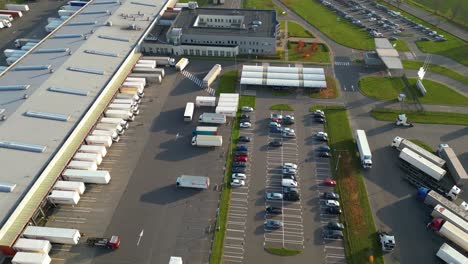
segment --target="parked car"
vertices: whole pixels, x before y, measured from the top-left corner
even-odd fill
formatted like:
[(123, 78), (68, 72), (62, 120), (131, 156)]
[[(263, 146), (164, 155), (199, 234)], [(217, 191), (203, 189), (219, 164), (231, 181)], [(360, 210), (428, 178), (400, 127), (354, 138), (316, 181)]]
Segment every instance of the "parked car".
[(281, 126), (281, 124), (279, 124), (276, 122), (270, 122), (268, 126), (271, 128), (280, 128)]
[(271, 141), (269, 144), (270, 146), (275, 147), (281, 147), (283, 145), (281, 141)]
[(232, 165), (232, 167), (246, 167), (247, 163), (245, 162), (233, 162)]
[(321, 145), (323, 146), (319, 146), (316, 150), (320, 152), (330, 152), (331, 150), (331, 148), (327, 145)]
[(273, 118), (278, 119), (283, 119), (283, 116), (280, 114), (273, 113), (270, 115), (270, 119), (275, 119)]
[(251, 107), (247, 106), (242, 106), (241, 110), (245, 112), (252, 112), (255, 110)]
[(316, 133), (316, 138), (319, 140), (324, 141), (328, 141), (328, 134), (324, 132), (320, 132)]
[(280, 135), (284, 138), (295, 138), (296, 136), (297, 135), (293, 132), (284, 132)]
[(295, 123), (295, 120), (291, 119), (284, 119), (282, 122), (283, 125), (291, 125)]
[(297, 170), (292, 168), (283, 168), (282, 171), (283, 174), (288, 175), (295, 175), (297, 174)]
[(297, 166), (298, 168), (297, 164), (293, 163), (285, 162), (287, 163), (283, 163), (283, 169), (296, 169), (297, 171)]
[(282, 120), (277, 118), (271, 118), (270, 121), (273, 122), (280, 124), (282, 123)]
[(330, 158), (331, 156), (332, 155), (328, 152), (326, 152), (322, 151), (324, 152), (319, 152), (318, 155), (319, 157), (326, 158)]
[(325, 203), (326, 206), (329, 207), (339, 207), (340, 205), (338, 201), (334, 200), (326, 200)]
[(295, 175), (289, 174), (284, 174), (286, 175), (282, 175), (282, 179), (289, 179), (295, 181), (297, 181)]
[(325, 123), (325, 119), (321, 117), (316, 117), (315, 120), (315, 122), (321, 123)]
[(339, 195), (339, 194), (332, 192), (324, 192), (323, 197), (324, 199), (331, 200), (338, 200), (340, 196)]
[(336, 186), (336, 181), (331, 179), (325, 179), (324, 184), (328, 186)]
[(314, 116), (325, 116), (325, 115), (324, 111), (318, 109), (313, 112)]
[(295, 118), (295, 117), (291, 115), (285, 115), (283, 119), (286, 120), (293, 120), (294, 122)]
[(270, 129), (270, 133), (281, 133), (282, 131), (281, 127), (271, 127)]
[(236, 151), (235, 154), (235, 156), (248, 156), (248, 151)]
[(242, 119), (250, 119), (250, 116), (247, 114), (241, 114), (240, 117)]
[(338, 231), (344, 230), (344, 225), (341, 223), (333, 221), (332, 221), (328, 223), (326, 227), (328, 228), (326, 229), (335, 230), (340, 230)]
[(264, 224), (265, 228), (270, 229), (278, 229), (282, 227), (283, 227), (283, 222), (282, 222), (278, 220), (267, 220), (269, 221), (265, 221)]
[(241, 122), (240, 124), (240, 128), (250, 128), (252, 126), (250, 122)]
[(342, 231), (338, 230), (334, 230), (328, 229), (326, 230), (324, 230), (324, 237), (330, 239), (343, 239), (343, 235)]
[(283, 187), (283, 192), (284, 194), (293, 193), (299, 194), (299, 192), (297, 188), (295, 187)]
[(283, 194), (281, 193), (266, 193), (266, 199), (269, 200), (282, 200), (283, 198)]
[(231, 186), (234, 187), (240, 187), (245, 186), (245, 181), (243, 180), (237, 179), (233, 179), (231, 182)]
[(238, 151), (248, 151), (248, 146), (242, 145), (240, 146), (236, 146), (235, 150)]
[(266, 212), (270, 214), (282, 214), (282, 209), (283, 208), (279, 207), (270, 206), (266, 208)]
[(250, 118), (242, 118), (238, 121), (242, 123), (246, 122), (250, 122)]
[(247, 178), (246, 175), (247, 174), (241, 173), (233, 173), (232, 175), (232, 179), (236, 179), (245, 180)]
[(247, 157), (245, 156), (235, 156), (234, 159), (234, 161), (239, 162), (247, 162)]
[(396, 41), (399, 39), (396, 37), (389, 37), (388, 39), (391, 41)]
[(300, 199), (299, 194), (297, 193), (291, 192), (284, 194), (284, 200), (287, 201), (299, 201)]
[(246, 136), (239, 136), (238, 138), (238, 142), (249, 142), (251, 141), (250, 137)]
[(287, 179), (283, 178), (281, 183), (283, 187), (297, 187), (298, 185), (297, 181), (291, 179)]
[(231, 173), (244, 173), (246, 172), (246, 168), (244, 167), (232, 167), (231, 171), (233, 172)]
[(327, 213), (334, 215), (340, 215), (342, 212), (340, 208), (338, 207), (327, 207), (326, 210)]
[(430, 41), (430, 39), (426, 37), (423, 37), (419, 38), (419, 41)]

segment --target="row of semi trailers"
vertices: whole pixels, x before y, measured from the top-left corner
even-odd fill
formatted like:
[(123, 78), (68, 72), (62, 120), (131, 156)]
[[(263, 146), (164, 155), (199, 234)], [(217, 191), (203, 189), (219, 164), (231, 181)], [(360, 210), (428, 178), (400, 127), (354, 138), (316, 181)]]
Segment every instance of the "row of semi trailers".
[[(54, 204), (77, 205), (86, 188), (85, 184), (109, 184), (111, 177), (109, 171), (97, 169), (107, 154), (107, 150), (114, 142), (118, 142), (131, 122), (139, 112), (139, 105), (144, 94), (147, 79), (154, 77), (154, 72), (146, 73), (148, 78), (129, 75), (120, 88), (120, 92), (113, 99), (104, 112), (103, 116), (96, 124), (77, 151), (63, 172), (60, 179), (53, 187), (47, 199)], [(51, 262), (49, 254), (52, 247), (52, 243), (74, 245), (78, 244), (81, 236), (79, 230), (75, 229), (37, 226), (28, 226), (12, 248), (17, 252), (11, 262), (15, 264), (47, 264)], [(139, 60), (140, 65), (146, 61)]]

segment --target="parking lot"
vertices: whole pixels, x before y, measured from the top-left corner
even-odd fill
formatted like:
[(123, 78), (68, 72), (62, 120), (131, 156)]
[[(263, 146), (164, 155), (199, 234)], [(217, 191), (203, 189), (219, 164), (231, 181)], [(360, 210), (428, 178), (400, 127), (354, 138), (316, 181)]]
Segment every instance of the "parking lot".
[(325, 1), (321, 0), (320, 2), (327, 7), (337, 13), (342, 19), (346, 19), (357, 27), (367, 31), (372, 37), (385, 37), (391, 40), (396, 40), (401, 37), (411, 37), (410, 40), (437, 41), (446, 41), (445, 37), (430, 29), (400, 14), (400, 13), (388, 8), (373, 1), (363, 0), (350, 1), (336, 0)]

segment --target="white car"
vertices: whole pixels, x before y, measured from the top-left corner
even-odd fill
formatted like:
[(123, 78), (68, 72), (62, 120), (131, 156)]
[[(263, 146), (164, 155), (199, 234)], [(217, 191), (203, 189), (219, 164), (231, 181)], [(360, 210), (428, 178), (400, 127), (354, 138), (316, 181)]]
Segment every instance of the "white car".
[(297, 170), (292, 168), (283, 168), (282, 173), (284, 174), (291, 175), (295, 175), (297, 174)]
[(314, 111), (314, 115), (324, 115), (324, 111), (318, 109)]
[(250, 128), (252, 126), (250, 122), (244, 122), (240, 123), (240, 128)]
[(283, 163), (283, 169), (296, 169), (296, 171), (298, 167), (297, 164), (291, 163)]
[(282, 179), (282, 187), (297, 187), (298, 185), (299, 184), (295, 181), (291, 179)]
[(244, 180), (234, 179), (231, 182), (231, 186), (234, 187), (240, 187), (245, 186), (245, 182)]
[(296, 137), (295, 133), (285, 132), (283, 132), (282, 135), (283, 138), (294, 138)]
[(294, 134), (295, 133), (294, 129), (288, 128), (282, 128), (282, 132), (285, 133), (290, 133)]
[(239, 173), (233, 173), (232, 175), (232, 179), (246, 180), (245, 179), (247, 178), (246, 175), (247, 174)]
[(372, 17), (368, 20), (371, 22), (378, 20), (377, 19), (373, 17)]
[(326, 206), (329, 207), (339, 207), (340, 205), (338, 201), (334, 200), (326, 200), (325, 203)]
[(320, 131), (321, 132), (317, 132), (316, 135), (316, 136), (323, 137), (328, 137), (328, 134), (324, 132)]
[(241, 110), (245, 112), (252, 112), (255, 110), (251, 107), (247, 106), (242, 106)]
[(392, 34), (396, 34), (394, 35), (399, 34), (402, 32), (400, 30), (396, 30), (392, 32), (394, 33)]
[(295, 120), (295, 117), (291, 115), (286, 115), (285, 114), (284, 119), (292, 120)]

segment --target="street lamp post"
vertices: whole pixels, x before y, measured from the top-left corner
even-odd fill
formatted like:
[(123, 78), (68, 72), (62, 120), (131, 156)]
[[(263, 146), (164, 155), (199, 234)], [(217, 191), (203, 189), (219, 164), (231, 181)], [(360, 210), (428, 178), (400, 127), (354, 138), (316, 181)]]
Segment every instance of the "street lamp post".
[(339, 162), (341, 157), (341, 153), (340, 155), (339, 153), (336, 166), (335, 171), (336, 172), (339, 166)]

